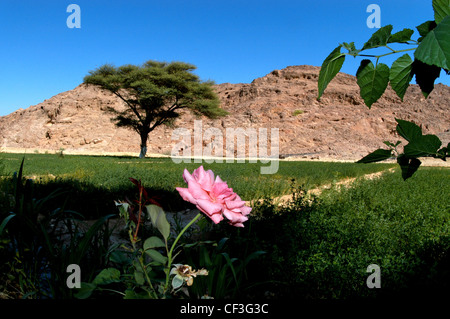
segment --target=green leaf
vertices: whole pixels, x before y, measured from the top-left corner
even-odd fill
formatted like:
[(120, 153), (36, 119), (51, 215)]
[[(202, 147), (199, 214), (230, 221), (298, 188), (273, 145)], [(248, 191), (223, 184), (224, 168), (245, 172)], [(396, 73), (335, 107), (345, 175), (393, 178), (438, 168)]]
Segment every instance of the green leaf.
[(164, 265), (167, 261), (167, 257), (164, 256), (159, 252), (153, 249), (150, 249), (145, 251), (145, 253), (149, 256), (155, 261)]
[(406, 28), (401, 31), (397, 32), (390, 36), (387, 43), (403, 43), (407, 42), (411, 40), (411, 36), (413, 35), (414, 31), (410, 29)]
[(145, 280), (144, 275), (141, 271), (135, 270), (134, 275), (135, 280), (138, 285), (143, 285), (145, 284)]
[(75, 298), (80, 299), (86, 299), (90, 297), (97, 286), (95, 284), (91, 283), (81, 282), (81, 287), (76, 289), (77, 292), (74, 295)]
[(421, 42), (431, 30), (433, 30), (437, 25), (435, 21), (427, 21), (416, 27), (416, 28), (421, 36), (418, 40), (418, 42)]
[(147, 205), (146, 207), (150, 217), (153, 226), (157, 228), (166, 240), (167, 240), (170, 234), (170, 225), (168, 221), (162, 208), (156, 205)]
[(10, 215), (5, 218), (4, 219), (1, 224), (0, 227), (0, 237), (4, 229), (9, 221), (10, 220), (15, 216), (17, 216), (13, 213), (10, 214)]
[(423, 135), (409, 142), (409, 144), (404, 147), (404, 152), (406, 156), (411, 157), (431, 156), (436, 155), (438, 150), (442, 144), (439, 138), (435, 135), (428, 134), (430, 135)]
[(130, 261), (128, 254), (126, 252), (118, 250), (113, 250), (109, 255), (109, 261), (111, 261), (111, 262), (123, 265), (128, 264)]
[(442, 22), (438, 24), (436, 28), (429, 32), (425, 38), (421, 42), (419, 46), (416, 50), (414, 54), (415, 58), (429, 65), (433, 65), (450, 71), (450, 16), (447, 16)]
[(393, 27), (392, 25), (386, 25), (375, 32), (371, 37), (364, 45), (361, 51), (374, 48), (381, 46), (385, 46), (388, 42), (389, 38), (390, 38)]
[(320, 98), (331, 80), (333, 79), (340, 70), (345, 60), (345, 55), (340, 52), (342, 46), (340, 45), (334, 49), (324, 61), (322, 65), (319, 73), (318, 86), (318, 98)]
[(440, 74), (441, 68), (433, 65), (429, 65), (422, 62), (416, 59), (413, 63), (413, 67), (412, 72), (415, 76), (416, 82), (419, 86), (425, 98), (427, 98), (429, 94), (433, 91), (434, 87), (434, 81), (438, 78)]
[(413, 61), (409, 55), (405, 54), (397, 59), (392, 65), (390, 71), (389, 80), (392, 88), (401, 99), (403, 101), (404, 94), (405, 94), (408, 87), (413, 77), (412, 70)]
[(180, 278), (180, 276), (175, 275), (172, 280), (172, 286), (174, 290), (180, 288), (183, 284), (184, 282), (182, 278)]
[(131, 289), (127, 289), (125, 292), (124, 300), (125, 299), (148, 299), (148, 293), (145, 291), (143, 291), (137, 292)]
[(402, 172), (402, 178), (405, 180), (411, 177), (417, 170), (420, 166), (421, 165), (421, 161), (419, 159), (415, 158), (408, 158), (408, 157), (404, 155), (400, 155), (397, 159), (397, 161), (401, 168)]
[(360, 50), (357, 50), (355, 46), (354, 42), (349, 43), (344, 42), (342, 43), (342, 47), (343, 47), (349, 51), (348, 54), (354, 56), (352, 57), (356, 57), (359, 54)]
[(433, 0), (432, 2), (434, 13), (434, 17), (437, 24), (441, 23), (444, 18), (449, 15), (450, 15), (450, 0)]
[(155, 248), (165, 247), (165, 244), (159, 237), (153, 236), (147, 239), (146, 239), (143, 246), (144, 250)]
[(96, 285), (106, 285), (115, 282), (120, 282), (120, 272), (118, 269), (112, 268), (106, 268), (108, 269), (103, 269), (95, 278), (92, 283)]
[(264, 251), (256, 251), (252, 253), (245, 258), (244, 263), (244, 267), (252, 260), (257, 258), (262, 255), (266, 254), (266, 252)]
[(421, 128), (417, 125), (415, 123), (395, 118), (397, 123), (396, 129), (397, 133), (409, 142), (413, 140), (415, 140), (421, 137), (422, 136), (422, 132)]
[(382, 161), (388, 159), (392, 157), (392, 150), (378, 149), (377, 150), (367, 155), (361, 159), (356, 162), (357, 163), (370, 163)]
[(376, 68), (370, 60), (365, 59), (361, 61), (361, 64), (358, 70), (356, 75), (357, 79), (357, 83), (360, 88), (360, 94), (364, 101), (366, 105), (370, 109), (372, 104), (376, 102), (380, 98), (384, 92), (389, 82), (389, 67), (382, 63), (378, 64)]
[(406, 157), (411, 158), (425, 156), (429, 156), (436, 155), (437, 152), (442, 143), (438, 137), (434, 135), (423, 135), (421, 128), (412, 122), (396, 119), (398, 124), (396, 128), (399, 135), (406, 139), (409, 143), (404, 148), (404, 152)]

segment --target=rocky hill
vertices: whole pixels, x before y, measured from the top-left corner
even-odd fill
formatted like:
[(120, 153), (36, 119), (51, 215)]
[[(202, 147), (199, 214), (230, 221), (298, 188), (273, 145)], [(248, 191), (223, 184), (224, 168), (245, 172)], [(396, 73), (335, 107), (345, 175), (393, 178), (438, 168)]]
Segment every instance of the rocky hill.
[[(385, 140), (395, 141), (401, 138), (395, 135), (395, 117), (421, 124), (425, 134), (437, 134), (445, 144), (450, 142), (450, 87), (438, 83), (428, 99), (424, 98), (417, 85), (409, 86), (403, 103), (390, 88), (370, 110), (364, 105), (354, 76), (341, 73), (330, 83), (321, 100), (317, 101), (317, 81), (320, 68), (311, 66), (291, 66), (281, 70), (276, 70), (248, 84), (220, 84), (215, 87), (224, 108), (231, 113), (226, 117), (214, 120), (202, 118), (203, 131), (211, 126), (220, 129), (225, 137), (225, 128), (268, 128), (270, 137), (271, 128), (279, 128), (279, 154), (284, 157), (347, 159), (358, 159), (377, 148), (382, 147)], [(6, 116), (0, 117), (0, 148), (6, 151), (13, 149), (23, 149), (54, 152), (62, 148), (67, 152), (100, 154), (117, 152), (139, 154), (139, 136), (132, 131), (115, 127), (106, 111), (107, 107), (123, 108), (122, 102), (110, 93), (93, 86), (81, 84), (73, 90), (61, 93), (39, 104), (18, 110)], [(160, 127), (150, 134), (148, 153), (169, 155), (179, 140), (171, 140), (173, 128)], [(195, 117), (188, 112), (176, 121), (176, 126), (193, 130)], [(211, 141), (206, 140), (202, 143), (206, 148)]]

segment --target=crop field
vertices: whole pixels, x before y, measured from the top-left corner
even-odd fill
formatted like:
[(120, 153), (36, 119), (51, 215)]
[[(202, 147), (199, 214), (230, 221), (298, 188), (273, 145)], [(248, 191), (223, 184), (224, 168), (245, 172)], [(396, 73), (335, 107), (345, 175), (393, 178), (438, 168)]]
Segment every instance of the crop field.
[(128, 178), (140, 179), (145, 187), (158, 191), (169, 192), (174, 192), (175, 187), (186, 187), (182, 175), (185, 168), (191, 172), (201, 165), (217, 174), (244, 199), (248, 201), (265, 197), (274, 197), (290, 193), (293, 180), (306, 188), (312, 188), (322, 185), (336, 182), (342, 179), (358, 177), (368, 174), (385, 170), (396, 166), (392, 164), (363, 164), (348, 163), (279, 161), (279, 170), (274, 174), (260, 174), (260, 168), (270, 164), (254, 163), (183, 163), (177, 164), (168, 158), (147, 158), (143, 160), (133, 157), (82, 156), (70, 155), (60, 156), (56, 154), (28, 154), (24, 156), (19, 154), (4, 154), (0, 157), (3, 163), (3, 173), (9, 175), (18, 170), (21, 162), (24, 157), (24, 176), (31, 178), (38, 184), (67, 185), (76, 184), (86, 190), (96, 189), (117, 194), (122, 191), (126, 192), (132, 185)]
[[(191, 172), (201, 165), (217, 174), (245, 200), (265, 199), (252, 202), (253, 210), (250, 218), (240, 230), (221, 222), (207, 232), (207, 239), (223, 243), (210, 248), (200, 245), (184, 249), (182, 256), (195, 268), (207, 267), (211, 272), (210, 278), (198, 278), (195, 285), (190, 288), (192, 294), (202, 296), (207, 291), (218, 298), (229, 297), (262, 297), (261, 293), (267, 293), (275, 298), (338, 299), (423, 295), (433, 296), (450, 290), (450, 169), (443, 167), (421, 167), (408, 181), (404, 181), (396, 164), (370, 164), (279, 161), (279, 171), (271, 175), (260, 175), (261, 163), (187, 163), (177, 164), (166, 158), (147, 158), (143, 160), (129, 157), (75, 156), (51, 154), (26, 154), (22, 174), (33, 181), (33, 196), (38, 202), (57, 189), (64, 191), (62, 196), (48, 200), (46, 209), (54, 212), (61, 208), (76, 211), (88, 219), (94, 219), (111, 214), (118, 214), (113, 200), (136, 197), (136, 187), (128, 178), (140, 179), (150, 194), (158, 196), (166, 211), (176, 212), (194, 206), (182, 200), (175, 187), (186, 187), (182, 174), (185, 168)], [(93, 253), (79, 254), (75, 244), (62, 249), (60, 255), (51, 255), (54, 260), (47, 270), (55, 278), (67, 275), (64, 264), (73, 263), (74, 255), (88, 272), (83, 274), (83, 281), (92, 281), (102, 268), (111, 266), (111, 259), (118, 260), (118, 255), (113, 255), (108, 245), (92, 241)], [(12, 207), (10, 197), (16, 190), (12, 182), (24, 156), (20, 154), (0, 154), (0, 216), (2, 221)], [(0, 287), (15, 296), (48, 296), (48, 292), (39, 291), (39, 276), (29, 282), (24, 280), (25, 266), (21, 268), (12, 261), (4, 264), (0, 272), (9, 272), (10, 281), (0, 283)], [(313, 199), (299, 195), (286, 205), (279, 206), (269, 199), (279, 196), (324, 186), (329, 186)], [(366, 284), (367, 266), (376, 263), (381, 269), (382, 289), (369, 289)], [(75, 292), (60, 284), (61, 280), (51, 283), (51, 298), (74, 298)], [(250, 273), (245, 268), (249, 256), (258, 256), (264, 251)], [(50, 251), (62, 244), (58, 237), (50, 245)], [(35, 259), (21, 261), (35, 270)], [(231, 269), (242, 276), (238, 281), (232, 280)], [(361, 177), (378, 172), (378, 178), (368, 179)], [(338, 182), (352, 178), (356, 180), (342, 185)], [(5, 251), (5, 258), (11, 258), (10, 253)], [(230, 260), (237, 268), (230, 267)], [(53, 269), (51, 265), (63, 265)], [(6, 230), (13, 236), (13, 230)]]

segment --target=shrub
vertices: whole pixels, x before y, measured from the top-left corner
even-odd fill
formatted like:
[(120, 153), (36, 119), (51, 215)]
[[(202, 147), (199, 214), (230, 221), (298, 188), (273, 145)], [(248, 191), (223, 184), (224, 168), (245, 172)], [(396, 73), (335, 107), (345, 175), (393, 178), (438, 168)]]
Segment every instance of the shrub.
[[(262, 216), (253, 229), (258, 233), (260, 249), (266, 250), (265, 271), (273, 280), (282, 281), (286, 285), (268, 286), (267, 289), (277, 289), (278, 296), (308, 298), (350, 298), (385, 297), (395, 295), (405, 296), (413, 294), (428, 295), (447, 291), (450, 287), (450, 220), (449, 211), (450, 203), (446, 189), (450, 189), (450, 171), (446, 169), (423, 169), (405, 183), (398, 174), (385, 174), (381, 179), (357, 181), (349, 188), (334, 188), (309, 201), (302, 196), (298, 197), (288, 206), (277, 208), (268, 202), (254, 209)], [(381, 269), (381, 289), (369, 289), (365, 282), (369, 275), (366, 271), (369, 264), (378, 264)]]

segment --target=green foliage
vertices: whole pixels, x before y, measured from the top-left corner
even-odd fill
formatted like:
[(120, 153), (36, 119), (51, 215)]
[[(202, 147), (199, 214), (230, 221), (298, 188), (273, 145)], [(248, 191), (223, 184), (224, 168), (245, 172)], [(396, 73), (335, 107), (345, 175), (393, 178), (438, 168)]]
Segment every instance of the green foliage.
[(408, 54), (404, 54), (404, 55), (398, 58), (392, 65), (390, 70), (389, 81), (392, 88), (402, 100), (411, 81), (413, 76), (412, 72), (412, 68), (413, 62), (411, 58)]
[[(260, 175), (261, 163), (187, 163), (177, 164), (168, 158), (147, 158), (143, 160), (130, 157), (82, 156), (65, 155), (64, 160), (53, 154), (27, 154), (26, 176), (34, 176), (34, 189), (36, 197), (44, 197), (56, 189), (60, 189), (66, 193), (48, 203), (53, 209), (64, 206), (74, 211), (81, 212), (86, 219), (98, 218), (107, 212), (116, 211), (114, 201), (118, 199), (133, 198), (135, 194), (135, 190), (129, 180), (130, 176), (139, 176), (146, 189), (151, 190), (152, 194), (159, 197), (164, 210), (169, 211), (177, 211), (187, 208), (186, 204), (173, 188), (178, 187), (184, 187), (185, 183), (179, 172), (181, 167), (192, 171), (200, 165), (212, 170), (222, 177), (226, 177), (226, 181), (233, 185), (233, 189), (245, 200), (249, 201), (269, 196), (272, 197), (290, 194), (290, 181), (293, 177), (300, 183), (312, 188), (331, 183), (338, 178), (352, 178), (391, 168), (395, 164), (372, 164), (362, 165), (351, 163), (311, 162), (280, 161), (278, 173), (269, 175)], [(5, 172), (13, 171), (20, 163), (22, 155), (8, 154), (4, 161), (5, 167)]]
[[(203, 242), (198, 245), (193, 245), (185, 246), (183, 252), (185, 257), (190, 264), (196, 265), (196, 267), (208, 269), (209, 275), (199, 279), (195, 286), (190, 287), (190, 295), (199, 298), (205, 295), (216, 299), (235, 298), (239, 296), (243, 296), (245, 291), (255, 282), (248, 280), (249, 264), (253, 261), (266, 253), (260, 250), (247, 254), (247, 249), (242, 249), (245, 246), (243, 238), (239, 238), (240, 240), (239, 244), (241, 248), (244, 252), (238, 255), (244, 255), (237, 257), (230, 257), (232, 248), (239, 248), (227, 245), (230, 241), (237, 242), (237, 238), (232, 239), (225, 237), (212, 244), (208, 242)], [(235, 255), (240, 249), (234, 249)], [(221, 229), (222, 234), (225, 232)]]
[(362, 49), (360, 50), (362, 51), (379, 47), (386, 46), (388, 42), (389, 44), (389, 40), (391, 37), (391, 33), (393, 29), (393, 25), (388, 25), (381, 28), (374, 33), (368, 41), (364, 44)]
[[(58, 189), (43, 197), (35, 197), (34, 184), (31, 179), (25, 180), (23, 175), (24, 169), (24, 158), (22, 160), (19, 171), (13, 175), (12, 181), (8, 181), (7, 192), (11, 192), (12, 200), (8, 210), (0, 212), (0, 239), (7, 239), (7, 244), (4, 248), (6, 265), (10, 267), (14, 274), (12, 280), (18, 284), (21, 298), (66, 298), (71, 296), (71, 292), (60, 282), (65, 282), (66, 274), (66, 267), (71, 264), (76, 264), (82, 267), (89, 263), (90, 267), (85, 267), (84, 275), (87, 279), (93, 272), (92, 266), (102, 266), (107, 249), (110, 233), (103, 228), (106, 222), (111, 216), (105, 216), (100, 219), (86, 231), (81, 230), (80, 214), (66, 209), (64, 206), (53, 209), (51, 203), (64, 194)], [(65, 240), (60, 239), (64, 236)]]
[(443, 19), (449, 15), (450, 15), (450, 4), (449, 0), (433, 0), (433, 3), (432, 3), (434, 11), (434, 17), (437, 24), (441, 23)]
[(440, 149), (442, 143), (436, 135), (423, 135), (421, 128), (412, 122), (396, 119), (397, 123), (396, 132), (402, 137), (410, 143), (404, 146), (404, 153), (399, 153), (395, 148), (400, 144), (400, 140), (396, 144), (386, 141), (384, 142), (391, 150), (379, 149), (367, 155), (356, 163), (371, 163), (385, 160), (392, 157), (397, 153), (397, 161), (402, 170), (402, 175), (405, 180), (413, 175), (417, 170), (421, 164), (421, 161), (416, 158), (419, 157), (429, 157), (440, 158), (444, 160), (449, 156), (449, 145)]
[(325, 60), (322, 65), (319, 75), (318, 85), (319, 93), (318, 98), (320, 98), (326, 88), (331, 80), (335, 77), (340, 70), (345, 60), (345, 54), (341, 53), (342, 45), (337, 46)]
[[(267, 201), (254, 208), (256, 216), (262, 216), (252, 224), (253, 232), (258, 234), (255, 246), (268, 252), (259, 267), (261, 273), (270, 283), (259, 289), (271, 291), (279, 298), (299, 299), (310, 298), (316, 299), (329, 298), (341, 299), (383, 297), (424, 297), (448, 295), (450, 279), (450, 201), (446, 189), (450, 189), (450, 170), (445, 168), (423, 168), (410, 179), (404, 182), (396, 173), (385, 173), (380, 179), (356, 181), (349, 187), (335, 187), (322, 193), (320, 197), (308, 198), (301, 191), (297, 191), (293, 201), (286, 206), (278, 207)], [(381, 267), (381, 289), (370, 289), (366, 286), (367, 268), (372, 263)]]
[(115, 116), (113, 120), (118, 127), (127, 127), (137, 132), (141, 138), (141, 157), (145, 157), (148, 134), (161, 125), (171, 125), (176, 118), (180, 116), (180, 110), (187, 109), (198, 115), (202, 115), (212, 118), (223, 116), (229, 113), (219, 107), (220, 102), (212, 87), (213, 82), (202, 82), (197, 75), (191, 73), (196, 69), (194, 65), (182, 62), (173, 62), (169, 63), (153, 61), (148, 61), (141, 66), (127, 65), (117, 67), (107, 64), (92, 71), (84, 78), (84, 83), (96, 85), (113, 93), (125, 103), (127, 109), (120, 111), (112, 108), (108, 110)]
[[(414, 76), (426, 99), (434, 88), (434, 82), (439, 76), (442, 68), (449, 74), (450, 56), (450, 12), (448, 0), (432, 0), (435, 17), (435, 21), (427, 21), (416, 27), (420, 35), (417, 41), (411, 39), (414, 30), (406, 28), (392, 35), (393, 25), (388, 25), (377, 30), (363, 46), (361, 50), (357, 50), (353, 42), (349, 44), (345, 42), (335, 49), (323, 62), (318, 82), (318, 97), (320, 98), (329, 83), (341, 69), (346, 55), (366, 57), (377, 59), (375, 65), (369, 59), (363, 59), (356, 73), (357, 83), (360, 88), (360, 94), (369, 109), (384, 93), (389, 83), (398, 96), (402, 101), (409, 85)], [(399, 124), (396, 131), (409, 142), (404, 149), (404, 154), (397, 154), (397, 161), (402, 169), (402, 175), (405, 180), (413, 175), (421, 163), (418, 157), (431, 156), (445, 161), (448, 156), (448, 146), (440, 149), (442, 143), (436, 135), (422, 135), (421, 129), (413, 123), (396, 119)], [(379, 149), (362, 158), (358, 163), (371, 163), (384, 160), (394, 156), (396, 148), (386, 143), (392, 150)], [(394, 61), (391, 67), (379, 62), (380, 57), (407, 51), (414, 51), (414, 62), (408, 54), (403, 55)], [(361, 54), (361, 52), (378, 48), (385, 48), (390, 52), (380, 55)], [(402, 50), (396, 50), (390, 47), (391, 43), (407, 45), (416, 45), (416, 47)], [(403, 125), (417, 133), (409, 139), (402, 135)], [(341, 48), (347, 49), (348, 53), (341, 53)], [(418, 127), (412, 129), (413, 125)]]
[(450, 16), (446, 16), (441, 22), (437, 24), (436, 28), (430, 31), (423, 40), (415, 52), (415, 58), (429, 65), (434, 65), (438, 67), (446, 70), (450, 70), (450, 42), (449, 38), (450, 20)]
[[(450, 17), (442, 15), (448, 14), (448, 4), (444, 1), (433, 0), (433, 6), (435, 13), (435, 21), (428, 21), (416, 27), (421, 36), (417, 41), (410, 39), (414, 31), (406, 28), (392, 35), (393, 25), (387, 25), (376, 31), (360, 50), (356, 49), (353, 41), (349, 44), (345, 42), (336, 48), (324, 61), (322, 65), (323, 72), (319, 73), (318, 92), (319, 99), (329, 83), (341, 69), (346, 55), (376, 58), (376, 66), (363, 59), (356, 75), (361, 89), (361, 96), (369, 108), (383, 95), (389, 81), (401, 100), (414, 75), (424, 94), (426, 97), (432, 90), (435, 80), (439, 75), (440, 68), (449, 71), (450, 45), (449, 29)], [(378, 60), (385, 56), (406, 51), (414, 51), (415, 60), (408, 59), (406, 54), (394, 62), (391, 68), (391, 75), (389, 78), (389, 67), (383, 64), (379, 67)], [(390, 52), (380, 55), (367, 55), (360, 52), (377, 48), (386, 48)], [(390, 47), (391, 43), (417, 46), (413, 48), (401, 50), (395, 50)], [(341, 48), (347, 49), (347, 53), (341, 53)], [(433, 71), (431, 76), (424, 75)]]
[(371, 61), (366, 59), (362, 61), (360, 66), (357, 72), (357, 83), (360, 88), (360, 92), (361, 96), (364, 100), (366, 105), (370, 108), (374, 102), (380, 98), (384, 92), (388, 84), (389, 80), (389, 68), (387, 65), (380, 63), (375, 67)]

